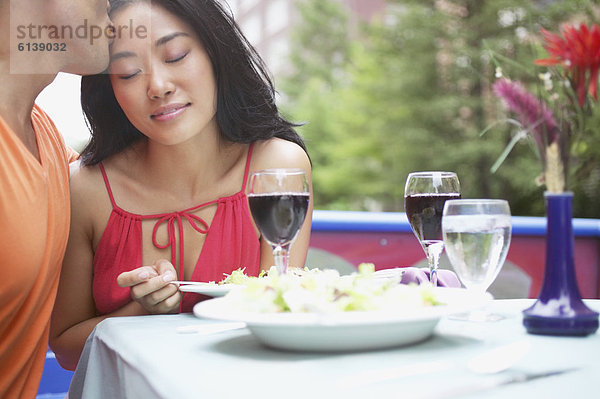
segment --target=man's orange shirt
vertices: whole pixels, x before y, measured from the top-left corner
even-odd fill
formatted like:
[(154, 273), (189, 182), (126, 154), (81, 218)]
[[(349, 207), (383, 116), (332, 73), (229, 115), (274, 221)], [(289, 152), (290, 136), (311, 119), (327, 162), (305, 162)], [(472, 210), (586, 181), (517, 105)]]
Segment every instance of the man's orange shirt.
[(56, 294), (62, 261), (68, 237), (70, 216), (68, 163), (76, 158), (76, 154), (68, 148), (49, 117), (35, 105), (31, 117), (40, 154), (40, 162), (34, 157), (0, 116), (0, 398), (35, 398), (44, 365), (48, 337), (50, 317)]

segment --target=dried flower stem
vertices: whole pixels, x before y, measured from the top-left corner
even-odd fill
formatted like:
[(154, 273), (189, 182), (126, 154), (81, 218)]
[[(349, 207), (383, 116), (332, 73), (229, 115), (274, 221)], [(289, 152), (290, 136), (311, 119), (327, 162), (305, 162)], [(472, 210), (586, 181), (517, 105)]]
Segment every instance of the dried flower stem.
[(562, 193), (565, 189), (565, 178), (564, 167), (561, 156), (559, 147), (556, 141), (548, 146), (546, 150), (546, 159), (545, 182), (548, 193)]

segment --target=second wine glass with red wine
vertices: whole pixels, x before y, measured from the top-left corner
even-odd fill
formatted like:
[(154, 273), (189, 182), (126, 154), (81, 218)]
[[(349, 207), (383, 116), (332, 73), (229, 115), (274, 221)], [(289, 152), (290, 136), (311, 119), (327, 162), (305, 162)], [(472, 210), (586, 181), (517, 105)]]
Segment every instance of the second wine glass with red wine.
[(418, 172), (410, 173), (406, 180), (405, 191), (405, 209), (408, 220), (414, 233), (418, 239), (424, 251), (428, 261), (430, 272), (430, 281), (435, 287), (437, 284), (437, 271), (440, 257), (444, 249), (441, 224), (444, 205), (447, 199), (461, 199), (459, 179), (454, 172), (432, 171), (430, 172)]
[(255, 222), (263, 237), (272, 246), (275, 265), (281, 274), (286, 274), (289, 261), (289, 250), (304, 222), (309, 205), (310, 194), (305, 171), (301, 169), (271, 169), (252, 173), (250, 179), (250, 191), (248, 195), (248, 200), (251, 212)]

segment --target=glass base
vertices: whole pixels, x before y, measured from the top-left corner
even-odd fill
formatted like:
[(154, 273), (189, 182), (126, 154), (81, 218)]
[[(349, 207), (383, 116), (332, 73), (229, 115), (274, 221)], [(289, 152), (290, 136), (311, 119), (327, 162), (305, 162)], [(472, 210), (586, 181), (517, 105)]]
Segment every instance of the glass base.
[(448, 316), (449, 319), (462, 321), (479, 322), (496, 322), (502, 320), (506, 318), (505, 316), (499, 314), (493, 313), (483, 310), (476, 310), (469, 312), (459, 313)]

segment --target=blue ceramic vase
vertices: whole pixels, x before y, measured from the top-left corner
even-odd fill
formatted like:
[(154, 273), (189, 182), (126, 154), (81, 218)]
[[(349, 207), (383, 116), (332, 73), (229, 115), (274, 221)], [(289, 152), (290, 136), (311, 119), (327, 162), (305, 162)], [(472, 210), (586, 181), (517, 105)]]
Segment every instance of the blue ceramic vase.
[(572, 224), (572, 205), (573, 193), (568, 192), (557, 194), (545, 193), (547, 216), (546, 249), (546, 261), (543, 285), (537, 300), (533, 306), (523, 311), (523, 323), (529, 333), (548, 335), (583, 336), (594, 333), (598, 328), (598, 313), (591, 310), (582, 301), (576, 278), (574, 264), (574, 238)]

